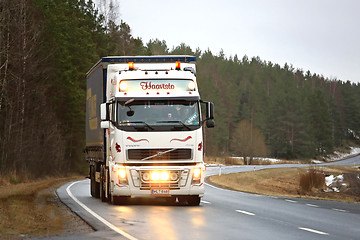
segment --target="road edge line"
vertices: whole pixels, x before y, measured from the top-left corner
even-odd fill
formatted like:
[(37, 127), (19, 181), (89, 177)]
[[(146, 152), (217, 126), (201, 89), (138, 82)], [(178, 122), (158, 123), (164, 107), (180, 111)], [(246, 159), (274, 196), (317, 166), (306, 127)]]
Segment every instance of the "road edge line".
[(66, 190), (67, 194), (79, 205), (85, 210), (100, 221), (114, 231), (127, 238), (128, 239), (132, 240), (136, 240), (138, 239), (134, 237), (124, 231), (120, 229), (103, 218), (89, 208), (75, 197), (70, 190), (71, 187), (76, 184), (80, 182), (85, 181), (83, 180), (75, 182), (74, 182), (67, 187)]

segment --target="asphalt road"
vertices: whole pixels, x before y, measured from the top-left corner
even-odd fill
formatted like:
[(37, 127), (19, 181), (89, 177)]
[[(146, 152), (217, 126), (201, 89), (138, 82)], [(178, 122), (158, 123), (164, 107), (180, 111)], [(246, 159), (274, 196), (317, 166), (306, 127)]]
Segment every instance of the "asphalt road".
[[(160, 200), (133, 200), (123, 206), (115, 206), (90, 197), (88, 180), (65, 184), (56, 191), (61, 200), (93, 227), (97, 231), (93, 233), (69, 236), (56, 237), (50, 239), (303, 239), (360, 239), (360, 204), (305, 199), (264, 196), (227, 190), (206, 184), (205, 195), (202, 199), (200, 206), (192, 207), (175, 204), (170, 205)], [(294, 165), (271, 165), (269, 166), (250, 166), (224, 167), (207, 167), (207, 175), (235, 172), (250, 171), (264, 168), (283, 167), (290, 167)], [(360, 165), (360, 156), (335, 163), (339, 165)]]

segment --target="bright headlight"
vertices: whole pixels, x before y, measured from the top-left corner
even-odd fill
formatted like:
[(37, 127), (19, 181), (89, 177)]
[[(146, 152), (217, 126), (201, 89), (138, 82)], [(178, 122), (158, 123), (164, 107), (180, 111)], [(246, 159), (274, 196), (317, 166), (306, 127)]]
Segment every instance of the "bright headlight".
[(125, 81), (121, 81), (119, 85), (120, 92), (121, 91), (126, 91), (128, 86), (127, 87), (127, 83)]
[(196, 179), (200, 178), (201, 176), (201, 169), (199, 168), (195, 168), (193, 174), (193, 178)]
[(164, 170), (161, 174), (161, 180), (163, 180), (164, 181), (169, 179), (169, 173), (165, 171)]
[(126, 172), (125, 168), (120, 168), (118, 171), (119, 178), (121, 179), (125, 179), (126, 177)]
[(193, 89), (194, 91), (196, 86), (195, 83), (193, 81), (189, 81), (189, 83), (187, 85), (189, 90), (193, 91)]
[[(169, 180), (170, 176), (169, 172), (165, 171), (155, 171), (151, 172), (151, 173), (150, 177), (152, 181), (157, 181), (162, 180), (160, 181), (165, 181)], [(145, 173), (143, 176), (144, 181), (145, 179), (145, 175), (144, 177)]]
[(158, 181), (160, 178), (160, 173), (156, 171), (155, 171), (151, 173), (151, 180), (156, 181)]

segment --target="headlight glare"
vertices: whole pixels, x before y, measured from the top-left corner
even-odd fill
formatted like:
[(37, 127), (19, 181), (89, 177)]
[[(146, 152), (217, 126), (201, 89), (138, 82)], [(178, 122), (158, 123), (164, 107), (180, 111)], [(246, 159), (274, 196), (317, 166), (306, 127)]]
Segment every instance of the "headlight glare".
[(128, 86), (127, 87), (127, 83), (125, 81), (121, 81), (119, 85), (120, 92), (121, 91), (126, 91)]
[(161, 180), (165, 181), (169, 179), (169, 173), (165, 171), (164, 170), (161, 174)]
[(126, 172), (125, 168), (120, 168), (118, 171), (118, 175), (120, 179), (125, 179), (126, 177)]
[(156, 171), (153, 171), (151, 174), (151, 180), (156, 181), (158, 181), (160, 178), (160, 173)]
[(201, 176), (201, 168), (195, 168), (193, 174), (193, 178), (195, 179), (199, 179)]

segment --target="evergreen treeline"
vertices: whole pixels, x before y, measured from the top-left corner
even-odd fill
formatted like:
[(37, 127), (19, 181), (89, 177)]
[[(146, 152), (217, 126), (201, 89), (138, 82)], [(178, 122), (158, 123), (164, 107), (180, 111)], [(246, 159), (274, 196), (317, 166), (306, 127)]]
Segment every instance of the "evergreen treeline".
[(189, 54), (198, 56), (198, 74), (199, 88), (203, 99), (215, 102), (216, 112), (216, 129), (206, 130), (206, 150), (209, 155), (231, 154), (243, 156), (268, 156), (290, 158), (302, 158), (313, 157), (332, 152), (335, 147), (346, 145), (348, 140), (358, 140), (360, 133), (360, 85), (336, 80), (330, 80), (318, 75), (296, 69), (288, 65), (282, 66), (256, 58), (248, 59), (245, 55), (241, 60), (237, 56), (226, 58), (223, 52), (213, 55), (210, 50), (203, 52), (199, 49), (193, 50), (185, 44), (169, 49), (164, 41), (154, 39), (145, 44), (141, 39), (132, 37), (130, 26), (122, 21), (118, 25), (114, 6), (108, 7), (106, 13), (99, 13), (91, 1), (77, 0), (0, 0), (0, 172), (14, 174), (26, 173), (30, 178), (77, 171), (85, 165), (83, 153), (85, 134), (85, 74), (101, 57), (111, 55), (136, 55)]
[(207, 132), (207, 149), (210, 154), (221, 153), (246, 157), (263, 156), (292, 159), (297, 158), (310, 158), (332, 153), (336, 147), (348, 146), (350, 140), (359, 143), (360, 129), (360, 84), (326, 79), (322, 76), (296, 69), (286, 63), (284, 67), (256, 58), (248, 59), (245, 55), (241, 60), (236, 56), (228, 59), (221, 53), (215, 57), (209, 50), (201, 55), (198, 65), (200, 90), (203, 98), (215, 101), (216, 111), (216, 130)]

